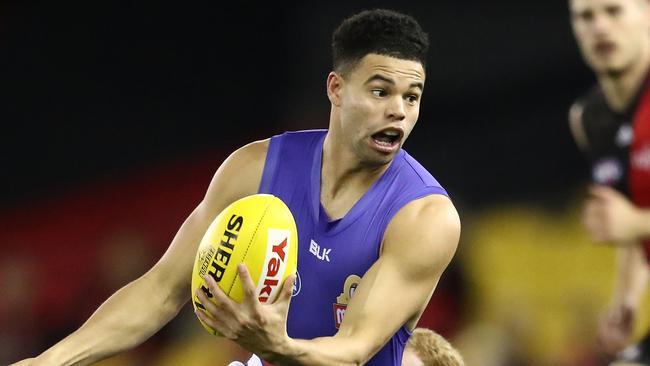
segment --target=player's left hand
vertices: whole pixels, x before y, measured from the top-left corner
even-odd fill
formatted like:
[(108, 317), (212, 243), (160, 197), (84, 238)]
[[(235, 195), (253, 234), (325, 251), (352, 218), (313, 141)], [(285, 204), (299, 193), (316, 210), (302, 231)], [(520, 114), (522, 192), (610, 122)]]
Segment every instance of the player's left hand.
[(593, 186), (588, 190), (591, 196), (586, 202), (583, 214), (583, 222), (592, 239), (598, 242), (613, 242), (618, 244), (622, 243), (633, 242), (639, 239), (640, 233), (640, 214), (638, 209), (623, 195), (615, 189), (605, 186)]
[(295, 275), (288, 276), (275, 302), (271, 304), (261, 304), (256, 295), (256, 287), (245, 264), (238, 264), (238, 271), (244, 292), (244, 298), (241, 304), (229, 298), (219, 287), (214, 279), (210, 276), (203, 276), (213, 296), (214, 302), (208, 299), (207, 295), (199, 288), (196, 293), (204, 307), (205, 311), (196, 310), (196, 314), (203, 322), (243, 347), (265, 358), (283, 349), (283, 345), (289, 340), (286, 329), (287, 316), (292, 293)]

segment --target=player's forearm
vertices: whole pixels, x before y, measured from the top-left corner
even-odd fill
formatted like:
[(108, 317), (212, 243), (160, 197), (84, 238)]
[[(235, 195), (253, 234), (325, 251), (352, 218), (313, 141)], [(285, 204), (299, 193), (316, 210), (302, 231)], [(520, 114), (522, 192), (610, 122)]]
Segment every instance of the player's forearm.
[(39, 364), (50, 365), (86, 365), (134, 347), (150, 337), (177, 314), (184, 301), (172, 298), (170, 294), (158, 293), (155, 279), (146, 275), (121, 289), (100, 306), (94, 314), (79, 329), (39, 356)]
[(617, 247), (617, 263), (614, 296), (614, 300), (620, 302), (636, 307), (638, 304), (647, 286), (649, 277), (648, 266), (642, 246), (637, 243)]
[(380, 347), (373, 351), (369, 351), (369, 347), (365, 347), (362, 341), (358, 339), (339, 337), (322, 337), (309, 340), (291, 339), (284, 345), (278, 355), (268, 355), (267, 359), (275, 365), (280, 366), (306, 365), (313, 366), (354, 366), (361, 365), (366, 362), (378, 351)]

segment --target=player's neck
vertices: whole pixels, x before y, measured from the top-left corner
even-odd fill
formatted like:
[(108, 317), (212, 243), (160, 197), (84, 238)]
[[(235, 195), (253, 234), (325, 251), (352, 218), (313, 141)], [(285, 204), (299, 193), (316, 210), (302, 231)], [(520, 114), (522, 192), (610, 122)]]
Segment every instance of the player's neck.
[(622, 112), (626, 110), (634, 100), (638, 92), (646, 78), (650, 64), (650, 53), (646, 52), (641, 60), (632, 65), (626, 70), (617, 75), (605, 74), (598, 75), (598, 80), (610, 108), (615, 111)]
[(336, 219), (344, 216), (383, 173), (387, 167), (368, 167), (360, 163), (353, 152), (336, 144), (335, 138), (328, 133), (324, 143), (321, 167), (321, 186), (320, 197), (321, 203), (330, 217)]

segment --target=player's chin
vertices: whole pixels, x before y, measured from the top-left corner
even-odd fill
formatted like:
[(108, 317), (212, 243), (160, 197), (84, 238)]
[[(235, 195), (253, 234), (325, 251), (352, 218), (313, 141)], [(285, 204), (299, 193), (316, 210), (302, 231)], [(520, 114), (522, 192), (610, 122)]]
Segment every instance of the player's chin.
[(394, 159), (396, 155), (396, 152), (392, 152), (388, 153), (384, 152), (372, 151), (363, 158), (363, 162), (368, 166), (380, 167), (391, 163)]
[(613, 76), (621, 75), (627, 68), (624, 62), (615, 58), (598, 58), (591, 63), (592, 68), (597, 74)]

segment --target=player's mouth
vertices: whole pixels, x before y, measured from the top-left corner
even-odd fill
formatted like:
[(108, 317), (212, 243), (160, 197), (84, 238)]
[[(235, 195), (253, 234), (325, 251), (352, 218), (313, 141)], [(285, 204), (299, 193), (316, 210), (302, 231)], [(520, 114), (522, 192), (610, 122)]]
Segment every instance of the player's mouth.
[(376, 133), (371, 136), (375, 149), (385, 153), (392, 153), (400, 147), (400, 143), (404, 134), (402, 130), (398, 128), (387, 128)]
[(594, 45), (593, 49), (596, 54), (602, 57), (606, 57), (609, 56), (615, 52), (617, 47), (615, 43), (610, 41), (606, 41), (602, 40), (604, 41), (599, 41)]

